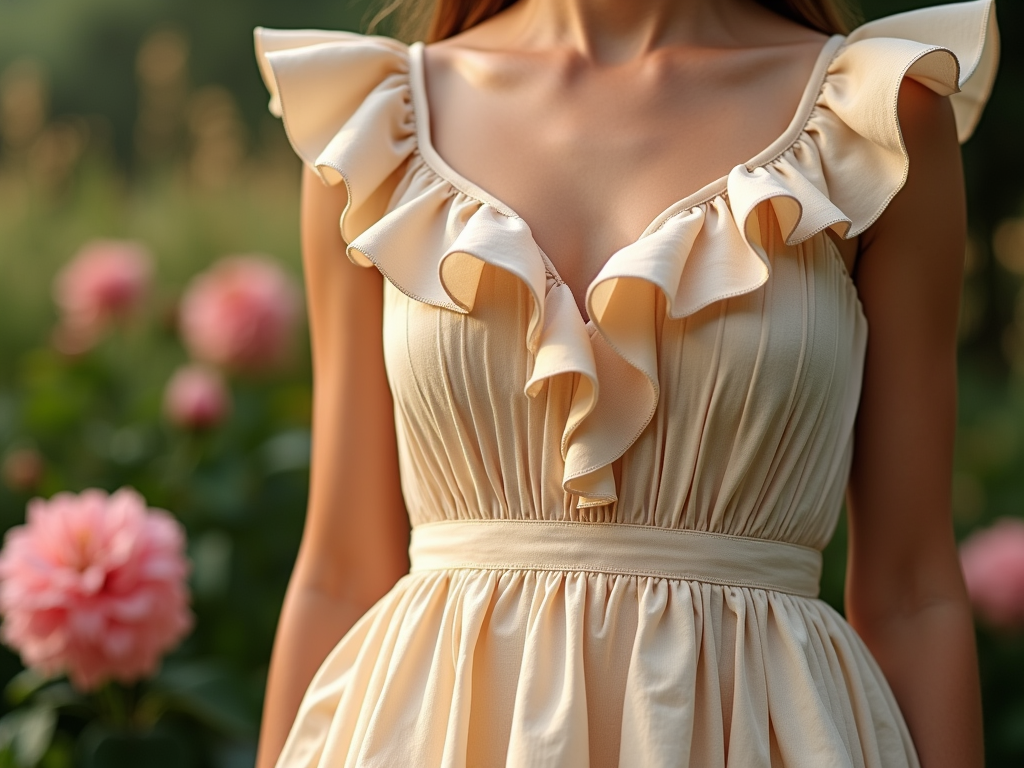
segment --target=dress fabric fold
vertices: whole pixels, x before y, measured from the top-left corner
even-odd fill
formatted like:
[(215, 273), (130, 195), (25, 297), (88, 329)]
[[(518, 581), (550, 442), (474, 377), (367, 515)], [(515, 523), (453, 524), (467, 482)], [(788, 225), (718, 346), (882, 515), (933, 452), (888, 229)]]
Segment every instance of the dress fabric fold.
[(762, 152), (668, 209), (634, 242), (612, 254), (585, 293), (588, 322), (521, 216), (448, 166), (432, 147), (421, 45), (346, 32), (256, 29), (260, 71), (295, 152), (329, 184), (345, 184), (350, 202), (339, 224), (353, 267), (376, 268), (385, 276), (380, 334), (394, 404), (402, 488), (413, 529), (412, 570), (351, 629), (321, 666), (305, 695), (277, 768), (670, 766), (918, 768), (911, 736), (883, 674), (854, 629), (815, 594), (821, 552), (833, 534), (849, 476), (868, 331), (864, 309), (830, 234), (852, 238), (875, 222), (907, 179), (908, 163), (895, 104), (901, 82), (910, 77), (952, 100), (960, 141), (968, 139), (980, 117), (997, 69), (998, 34), (991, 0), (935, 6), (881, 19), (825, 42), (789, 129)]

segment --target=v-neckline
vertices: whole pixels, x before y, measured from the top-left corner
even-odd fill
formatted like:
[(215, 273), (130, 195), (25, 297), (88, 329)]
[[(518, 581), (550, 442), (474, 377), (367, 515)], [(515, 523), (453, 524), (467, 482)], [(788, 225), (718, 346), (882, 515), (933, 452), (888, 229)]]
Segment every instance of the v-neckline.
[[(410, 85), (418, 151), (426, 164), (436, 175), (467, 196), (493, 208), (502, 214), (518, 220), (525, 226), (551, 277), (571, 293), (582, 321), (584, 316), (577, 297), (533, 236), (530, 224), (510, 206), (452, 168), (434, 147), (431, 138), (431, 111), (427, 93), (423, 41), (416, 41), (409, 46)], [(765, 148), (743, 164), (748, 171), (766, 165), (776, 159), (795, 143), (804, 129), (824, 84), (829, 65), (845, 40), (845, 35), (833, 34), (823, 44), (807, 79), (797, 108), (787, 128)], [(616, 253), (637, 243), (658, 230), (674, 216), (707, 202), (726, 192), (729, 173), (722, 176), (667, 207), (648, 224), (639, 236), (603, 259), (597, 274), (598, 278)], [(586, 288), (584, 307), (593, 286), (597, 281), (596, 277)], [(589, 328), (593, 326), (592, 318), (584, 321)]]

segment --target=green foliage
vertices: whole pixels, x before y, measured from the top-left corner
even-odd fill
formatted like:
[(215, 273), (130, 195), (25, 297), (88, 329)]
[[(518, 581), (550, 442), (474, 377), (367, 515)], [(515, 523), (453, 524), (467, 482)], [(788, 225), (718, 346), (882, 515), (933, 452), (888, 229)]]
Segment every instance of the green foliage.
[[(237, 765), (238, 755), (252, 753), (272, 634), (301, 529), (307, 490), (310, 388), (306, 343), (284, 371), (269, 377), (232, 380), (233, 414), (224, 426), (206, 433), (189, 433), (168, 425), (162, 413), (162, 390), (172, 371), (187, 358), (174, 331), (174, 302), (187, 280), (217, 257), (232, 253), (258, 251), (274, 253), (297, 276), (297, 164), (255, 180), (244, 176), (216, 191), (197, 189), (167, 176), (127, 186), (111, 166), (89, 159), (56, 195), (33, 190), (30, 178), (0, 184), (0, 210), (0, 272), (13, 277), (0, 283), (0, 453), (27, 446), (42, 454), (44, 470), (35, 487), (21, 491), (0, 487), (0, 527), (21, 523), (28, 495), (96, 487), (135, 486), (153, 506), (170, 509), (188, 528), (197, 628), (152, 684), (163, 700), (160, 727), (186, 733), (180, 765)], [(55, 352), (48, 339), (56, 320), (49, 294), (53, 274), (83, 241), (98, 236), (130, 237), (145, 242), (156, 253), (157, 292), (143, 316), (114, 329), (94, 350), (78, 358)], [(0, 722), (0, 757), (20, 766), (39, 764), (38, 744), (52, 731), (55, 715), (31, 697), (31, 708), (17, 709)], [(97, 762), (108, 752), (135, 756), (176, 735), (163, 734), (153, 742), (93, 736)], [(10, 678), (19, 664), (6, 650), (0, 656), (0, 678)], [(84, 721), (62, 709), (60, 729), (75, 734)], [(27, 678), (15, 677), (9, 691), (14, 705), (30, 698), (20, 687)], [(50, 764), (59, 765), (66, 743), (52, 741)]]

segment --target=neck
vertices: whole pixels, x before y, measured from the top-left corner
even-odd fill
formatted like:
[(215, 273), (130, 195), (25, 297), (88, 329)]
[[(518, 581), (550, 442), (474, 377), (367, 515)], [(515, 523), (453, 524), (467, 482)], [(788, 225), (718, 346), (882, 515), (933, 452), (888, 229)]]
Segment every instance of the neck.
[(735, 45), (744, 38), (751, 17), (773, 16), (765, 9), (750, 0), (520, 0), (506, 12), (516, 23), (520, 43), (532, 47), (571, 47), (586, 59), (602, 63), (614, 63), (636, 58), (664, 45)]

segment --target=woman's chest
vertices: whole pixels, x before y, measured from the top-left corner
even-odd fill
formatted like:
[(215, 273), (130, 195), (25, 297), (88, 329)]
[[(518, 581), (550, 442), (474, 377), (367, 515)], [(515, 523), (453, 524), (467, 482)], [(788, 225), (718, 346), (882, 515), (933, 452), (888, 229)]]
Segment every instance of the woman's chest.
[(817, 38), (792, 50), (773, 49), (722, 53), (663, 52), (615, 66), (586, 65), (552, 54), (521, 57), (512, 64), (494, 54), (433, 49), (423, 63), (430, 112), (426, 116), (435, 150), (456, 171), (501, 200), (528, 222), (534, 237), (580, 302), (587, 286), (611, 254), (636, 240), (667, 208), (725, 177), (731, 168), (762, 151), (786, 131), (808, 85), (808, 73), (822, 49)]
[[(866, 337), (866, 323), (855, 289), (836, 250), (822, 233), (796, 246), (769, 247), (771, 278), (762, 288), (715, 303), (684, 318), (673, 319), (666, 310), (665, 297), (651, 284), (654, 311), (658, 385), (663, 409), (672, 407), (683, 425), (701, 417), (694, 409), (710, 395), (736, 404), (738, 414), (746, 401), (769, 413), (797, 396), (819, 398), (823, 408), (842, 408), (859, 389), (859, 375)], [(547, 378), (544, 389), (530, 398), (524, 390), (536, 362), (526, 343), (533, 299), (523, 282), (507, 271), (487, 265), (482, 269), (472, 312), (463, 314), (417, 302), (385, 282), (384, 349), (389, 380), (398, 407), (416, 415), (416, 424), (489, 419), (495, 403), (522, 411), (522, 419), (568, 420), (579, 375)], [(618, 382), (598, 377), (598, 396), (612, 397)], [(598, 346), (600, 330), (586, 326), (592, 345)]]

